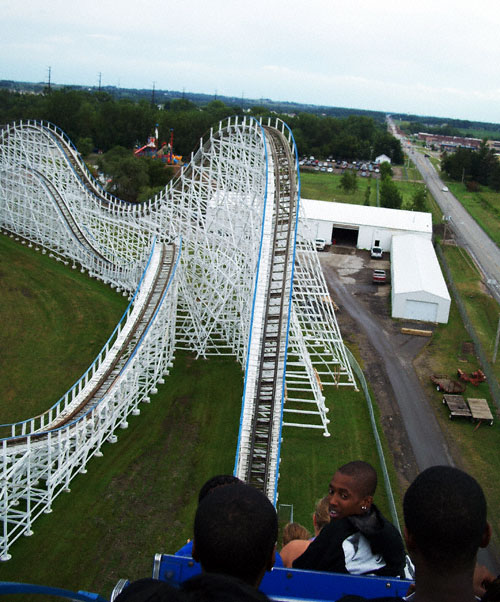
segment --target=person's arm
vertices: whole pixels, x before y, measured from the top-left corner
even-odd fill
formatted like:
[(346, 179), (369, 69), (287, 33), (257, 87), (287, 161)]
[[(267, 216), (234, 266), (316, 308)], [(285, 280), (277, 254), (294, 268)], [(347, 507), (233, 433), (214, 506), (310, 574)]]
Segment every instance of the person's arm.
[(292, 568), (332, 572), (346, 573), (344, 552), (342, 547), (342, 543), (344, 539), (354, 532), (354, 529), (347, 519), (338, 519), (331, 522), (323, 528), (314, 541), (312, 541), (303, 554), (296, 559), (292, 564)]

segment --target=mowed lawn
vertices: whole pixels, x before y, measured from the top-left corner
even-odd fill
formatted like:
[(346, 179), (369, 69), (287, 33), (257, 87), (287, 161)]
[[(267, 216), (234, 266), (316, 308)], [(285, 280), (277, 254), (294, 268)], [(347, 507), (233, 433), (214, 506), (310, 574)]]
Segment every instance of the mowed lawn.
[[(63, 493), (54, 501), (52, 514), (39, 517), (33, 526), (34, 536), (20, 538), (11, 548), (12, 559), (0, 565), (0, 578), (94, 591), (108, 596), (119, 578), (135, 579), (151, 575), (153, 557), (156, 552), (172, 553), (190, 537), (199, 488), (207, 478), (219, 473), (232, 473), (237, 442), (243, 384), (243, 369), (231, 358), (219, 357), (197, 360), (188, 352), (177, 352), (173, 369), (150, 403), (141, 405), (141, 416), (129, 417), (129, 429), (117, 431), (118, 443), (103, 445), (103, 457), (91, 459), (86, 474), (80, 474), (72, 481), (70, 493)], [(35, 393), (46, 378), (46, 363), (64, 367), (52, 377), (43, 399), (56, 399), (88, 365), (119, 319), (126, 303), (122, 297), (104, 285), (4, 237), (0, 241), (2, 281), (10, 283), (10, 303), (2, 303), (2, 320), (7, 323), (17, 320), (18, 330), (30, 323), (23, 336), (6, 338), (0, 332), (0, 348), (15, 347), (3, 359), (3, 370), (17, 377), (0, 381), (0, 400), (9, 392), (15, 412), (3, 402), (0, 411), (0, 422), (26, 416), (36, 405), (31, 402), (24, 405), (26, 392), (39, 401)], [(328, 389), (327, 393), (331, 437), (325, 439), (320, 431), (284, 427), (278, 504), (294, 504), (294, 518), (312, 529), (311, 515), (315, 502), (326, 493), (329, 480), (336, 467), (349, 460), (361, 458), (379, 466), (364, 396), (349, 389)], [(39, 353), (34, 339), (35, 327), (50, 315), (51, 328), (35, 336), (48, 338), (40, 347), (46, 350), (45, 356)], [(376, 500), (388, 516), (387, 500), (381, 478)], [(79, 354), (83, 347), (74, 338), (89, 339), (85, 347), (88, 358), (82, 359)], [(62, 374), (69, 364), (76, 373), (64, 383)], [(29, 380), (22, 390), (17, 380)], [(108, 323), (101, 322), (104, 313), (108, 313)], [(31, 300), (22, 305), (21, 298)]]
[(484, 187), (478, 192), (469, 192), (463, 184), (459, 182), (448, 181), (447, 184), (450, 190), (463, 205), (468, 212), (476, 221), (479, 225), (497, 245), (500, 245), (500, 193), (494, 191)]
[(0, 314), (2, 318), (0, 333), (0, 386), (1, 396), (0, 423), (19, 421), (38, 414), (50, 407), (68, 390), (87, 368), (107, 340), (128, 305), (128, 300), (106, 286), (82, 275), (78, 270), (74, 270), (4, 235), (0, 235)]
[[(341, 175), (329, 173), (310, 171), (301, 171), (301, 198), (355, 204), (365, 204), (368, 197), (368, 204), (372, 206), (377, 206), (377, 184), (380, 192), (380, 180), (373, 178), (365, 178), (358, 176), (357, 181), (358, 185), (356, 190), (349, 193), (344, 191), (340, 186), (341, 180)], [(418, 188), (423, 186), (423, 183), (401, 180), (394, 180), (395, 183), (403, 198), (403, 209), (411, 205), (412, 198)], [(370, 191), (368, 196), (367, 189)]]

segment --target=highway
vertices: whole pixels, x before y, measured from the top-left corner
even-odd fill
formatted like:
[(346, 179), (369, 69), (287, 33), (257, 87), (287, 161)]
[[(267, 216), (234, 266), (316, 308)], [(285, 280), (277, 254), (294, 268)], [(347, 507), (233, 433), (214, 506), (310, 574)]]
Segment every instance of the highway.
[[(500, 303), (500, 249), (474, 220), (450, 191), (442, 191), (445, 186), (429, 159), (414, 149), (410, 143), (402, 140), (405, 150), (421, 174), (428, 189), (441, 209), (444, 217), (449, 218), (449, 226), (453, 231), (459, 244), (467, 250), (484, 276), (485, 283), (496, 300)], [(393, 134), (400, 139), (392, 123), (389, 119), (389, 126)]]

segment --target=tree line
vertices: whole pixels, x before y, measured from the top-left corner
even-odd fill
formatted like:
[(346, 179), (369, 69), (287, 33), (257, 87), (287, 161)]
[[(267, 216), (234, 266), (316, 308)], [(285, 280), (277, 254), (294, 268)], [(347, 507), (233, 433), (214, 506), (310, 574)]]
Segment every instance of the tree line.
[[(145, 159), (133, 165), (130, 151), (137, 146), (142, 146), (157, 128), (160, 144), (170, 141), (171, 131), (174, 136), (174, 152), (189, 160), (189, 154), (198, 147), (200, 139), (222, 120), (228, 117), (243, 114), (243, 109), (235, 105), (229, 106), (216, 99), (201, 106), (185, 98), (166, 99), (160, 106), (143, 98), (138, 101), (128, 98), (116, 98), (108, 92), (63, 88), (40, 94), (21, 94), (0, 88), (0, 123), (5, 124), (23, 119), (45, 120), (57, 125), (69, 136), (83, 157), (99, 152), (98, 165), (113, 181), (113, 192), (126, 200), (139, 200), (161, 188), (172, 175), (172, 171), (160, 174), (158, 169)], [(365, 115), (353, 115), (343, 118), (305, 113), (280, 115), (264, 106), (256, 106), (245, 110), (245, 114), (261, 117), (279, 117), (288, 124), (294, 135), (300, 155), (347, 160), (371, 160), (381, 154), (387, 154), (395, 164), (404, 162), (400, 142), (390, 134), (383, 124)]]
[(497, 192), (500, 191), (500, 163), (493, 150), (483, 141), (478, 151), (469, 149), (461, 148), (454, 153), (444, 153), (441, 164), (442, 170), (448, 174), (451, 179), (463, 182), (469, 190), (474, 191), (478, 189), (480, 185), (488, 186)]
[[(168, 100), (159, 107), (144, 99), (137, 102), (126, 98), (116, 99), (108, 92), (95, 92), (62, 88), (49, 94), (17, 94), (4, 89), (0, 90), (0, 123), (7, 123), (21, 119), (33, 119), (50, 121), (64, 130), (84, 156), (85, 152), (80, 147), (82, 142), (86, 150), (89, 144), (104, 152), (115, 146), (130, 148), (137, 144), (144, 144), (158, 123), (160, 141), (168, 141), (173, 129), (175, 150), (178, 154), (187, 155), (197, 147), (199, 140), (210, 128), (226, 117), (244, 113), (240, 107), (226, 104), (219, 100), (214, 100), (204, 105), (198, 105), (189, 100), (181, 98)], [(300, 154), (324, 157), (331, 156), (348, 160), (362, 159), (370, 160), (381, 154), (387, 154), (395, 164), (403, 162), (402, 150), (398, 140), (388, 133), (384, 125), (370, 117), (353, 115), (343, 118), (316, 115), (307, 113), (280, 115), (264, 106), (254, 106), (249, 111), (250, 116), (280, 116), (292, 129)]]

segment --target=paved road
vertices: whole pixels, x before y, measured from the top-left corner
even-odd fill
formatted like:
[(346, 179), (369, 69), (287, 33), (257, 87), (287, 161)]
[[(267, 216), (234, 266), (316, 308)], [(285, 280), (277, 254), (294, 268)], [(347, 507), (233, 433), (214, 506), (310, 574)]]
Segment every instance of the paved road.
[(405, 149), (421, 174), (430, 192), (443, 212), (443, 216), (451, 216), (450, 224), (461, 246), (467, 249), (484, 275), (485, 281), (494, 297), (500, 302), (500, 249), (478, 225), (452, 193), (443, 191), (444, 185), (430, 160), (419, 152), (415, 151), (410, 144), (406, 143)]

